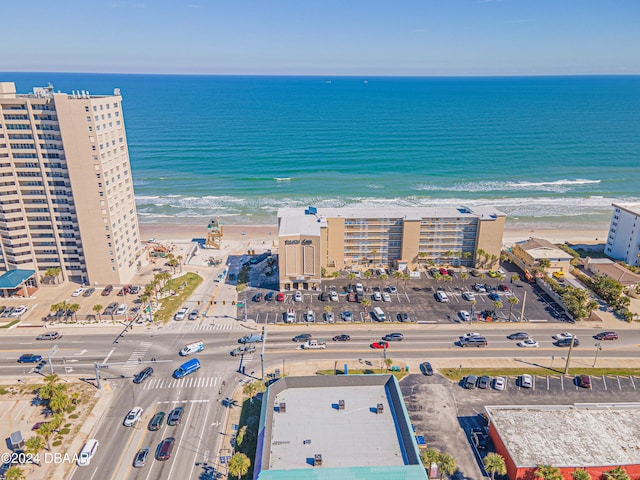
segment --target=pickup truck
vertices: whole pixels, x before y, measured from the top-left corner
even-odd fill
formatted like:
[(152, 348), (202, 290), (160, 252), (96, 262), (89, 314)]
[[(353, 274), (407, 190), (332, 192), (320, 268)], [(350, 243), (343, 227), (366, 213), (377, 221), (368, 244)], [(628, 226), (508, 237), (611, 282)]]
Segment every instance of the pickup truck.
[(324, 340), (318, 339), (311, 339), (304, 343), (302, 346), (303, 349), (325, 349), (326, 347), (326, 343)]
[(231, 351), (230, 354), (232, 356), (248, 355), (249, 354), (255, 353), (256, 349), (255, 345), (253, 344), (245, 344), (247, 345), (240, 346)]
[(238, 343), (244, 344), (251, 343), (256, 343), (264, 341), (262, 335), (258, 334), (250, 334), (238, 339)]

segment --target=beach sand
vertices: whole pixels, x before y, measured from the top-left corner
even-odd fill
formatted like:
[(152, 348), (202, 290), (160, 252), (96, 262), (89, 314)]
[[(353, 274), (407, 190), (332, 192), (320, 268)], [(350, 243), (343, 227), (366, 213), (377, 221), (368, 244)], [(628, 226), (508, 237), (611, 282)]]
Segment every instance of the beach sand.
[[(517, 241), (525, 240), (531, 237), (546, 239), (553, 243), (575, 242), (580, 243), (605, 243), (608, 233), (608, 228), (587, 229), (573, 228), (534, 228), (512, 227), (506, 226), (503, 238), (504, 246), (511, 246)], [(277, 225), (224, 225), (223, 246), (225, 242), (229, 248), (234, 251), (251, 249), (262, 250), (277, 246)], [(160, 241), (168, 241), (176, 243), (190, 242), (194, 238), (206, 238), (208, 232), (205, 224), (201, 227), (192, 225), (166, 224), (149, 224), (140, 224), (141, 239), (146, 240), (154, 238)]]

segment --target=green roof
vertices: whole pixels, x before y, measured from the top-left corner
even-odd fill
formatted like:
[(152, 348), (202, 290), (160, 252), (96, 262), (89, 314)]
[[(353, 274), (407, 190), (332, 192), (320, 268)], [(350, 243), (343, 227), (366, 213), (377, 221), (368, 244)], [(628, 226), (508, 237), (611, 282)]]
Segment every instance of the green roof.
[(426, 472), (424, 467), (419, 465), (406, 465), (402, 466), (383, 466), (361, 467), (337, 468), (309, 467), (309, 469), (275, 470), (264, 470), (259, 473), (258, 480), (334, 480), (338, 479), (343, 480), (425, 480), (427, 477)]
[(35, 270), (27, 270), (16, 269), (7, 272), (0, 277), (0, 289), (12, 289), (16, 288), (22, 284), (26, 280), (35, 274)]

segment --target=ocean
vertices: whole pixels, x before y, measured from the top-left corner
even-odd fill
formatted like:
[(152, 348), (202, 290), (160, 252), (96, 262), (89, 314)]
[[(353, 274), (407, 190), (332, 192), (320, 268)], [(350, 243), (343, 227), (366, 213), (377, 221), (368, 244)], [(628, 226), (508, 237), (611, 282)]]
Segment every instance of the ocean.
[(60, 91), (87, 90), (92, 94), (107, 94), (121, 88), (138, 212), (141, 222), (206, 224), (213, 216), (228, 224), (274, 224), (279, 206), (337, 207), (351, 205), (375, 207), (394, 206), (491, 205), (507, 213), (509, 226), (522, 227), (608, 228), (612, 201), (640, 201), (640, 76), (529, 77), (339, 77), (201, 76), (31, 73), (3, 73), (0, 81), (14, 81), (22, 93), (51, 82)]

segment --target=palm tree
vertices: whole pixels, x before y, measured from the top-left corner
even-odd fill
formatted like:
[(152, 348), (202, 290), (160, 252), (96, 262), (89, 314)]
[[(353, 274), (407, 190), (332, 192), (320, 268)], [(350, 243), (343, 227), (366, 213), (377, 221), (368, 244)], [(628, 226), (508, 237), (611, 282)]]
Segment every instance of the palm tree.
[(475, 266), (478, 267), (482, 266), (484, 264), (483, 263), (480, 259), (480, 257), (484, 257), (486, 254), (486, 252), (482, 249), (477, 249), (476, 252), (476, 259)]
[(630, 480), (630, 477), (627, 472), (623, 467), (619, 466), (604, 472), (604, 476), (605, 480)]
[(37, 434), (44, 438), (47, 445), (47, 450), (51, 450), (50, 441), (50, 436), (54, 433), (55, 429), (53, 427), (50, 422), (46, 422), (39, 425), (38, 429), (36, 431)]
[(48, 422), (51, 426), (54, 431), (55, 431), (59, 430), (64, 422), (64, 417), (62, 413), (55, 413), (49, 422)]
[(403, 278), (404, 274), (404, 272), (399, 270), (397, 270), (393, 272), (393, 278), (399, 281), (400, 280)]
[(332, 272), (331, 277), (335, 279), (339, 277), (340, 276), (340, 272), (336, 270), (337, 271)]
[(247, 425), (245, 425), (239, 429), (237, 434), (236, 437), (236, 444), (237, 446), (241, 446), (244, 440), (247, 430)]
[(370, 280), (372, 276), (372, 274), (371, 270), (366, 270), (363, 275), (365, 279)]
[(520, 276), (517, 274), (512, 274), (511, 277), (511, 283), (515, 282), (520, 280)]
[(587, 316), (591, 316), (589, 315), (595, 310), (599, 308), (599, 305), (597, 301), (593, 300), (590, 300), (586, 303), (585, 308), (587, 312)]
[(180, 268), (180, 272), (182, 272), (182, 263), (183, 257), (182, 255), (178, 255), (177, 257), (176, 255), (176, 259)]
[(248, 472), (250, 465), (250, 460), (244, 453), (238, 452), (233, 455), (229, 461), (228, 465), (229, 475), (237, 476), (238, 480)]
[(496, 284), (500, 284), (504, 279), (505, 277), (502, 273), (498, 272), (495, 278), (496, 278), (497, 282)]
[(64, 393), (60, 392), (50, 398), (49, 402), (49, 406), (51, 410), (57, 413), (63, 412), (68, 408), (71, 403), (69, 396)]
[(363, 299), (361, 303), (362, 305), (365, 309), (371, 306), (371, 300), (369, 299)]
[(563, 476), (559, 469), (550, 465), (538, 465), (534, 477), (543, 480), (563, 480)]
[(494, 254), (491, 254), (491, 255), (487, 257), (491, 259), (491, 265), (494, 269), (497, 263), (499, 259), (498, 255)]
[(438, 468), (441, 475), (441, 479), (443, 479), (445, 475), (450, 476), (457, 470), (457, 465), (455, 459), (450, 455), (446, 453), (441, 453), (437, 462)]
[(513, 306), (519, 304), (519, 300), (518, 298), (514, 296), (510, 296), (508, 299), (508, 303), (510, 304), (509, 315), (509, 321), (511, 320), (512, 310)]
[(79, 311), (80, 307), (80, 305), (76, 303), (68, 305), (68, 311), (72, 312), (71, 313), (73, 318), (77, 321), (76, 313)]
[(250, 402), (252, 406), (254, 397), (258, 391), (258, 383), (256, 382), (252, 382), (244, 385), (243, 390), (243, 394), (249, 397), (250, 397)]
[(583, 469), (578, 469), (571, 473), (573, 480), (592, 480), (592, 478), (591, 474), (587, 471)]
[(376, 255), (378, 254), (378, 250), (374, 249), (370, 252), (373, 259), (373, 263), (375, 264), (376, 260)]
[(538, 261), (538, 265), (540, 269), (544, 272), (546, 272), (546, 269), (550, 267), (550, 263), (549, 259), (543, 258)]
[(11, 467), (5, 472), (4, 477), (5, 480), (21, 480), (25, 479), (25, 476), (23, 470), (16, 466), (12, 466), (14, 467)]
[(503, 303), (501, 301), (497, 300), (493, 302), (494, 309), (499, 309), (503, 307)]
[(387, 372), (392, 365), (393, 363), (393, 361), (392, 359), (387, 357), (387, 358), (383, 359), (386, 367)]
[(356, 274), (353, 272), (349, 272), (347, 276), (350, 281), (354, 280), (356, 278)]
[(410, 278), (410, 274), (408, 273), (404, 273), (402, 277), (402, 278), (404, 281), (404, 289), (406, 292), (406, 283)]
[(384, 289), (384, 282), (389, 278), (388, 274), (381, 274), (379, 277), (379, 278), (382, 282), (383, 286)]
[(464, 280), (468, 279), (469, 278), (469, 274), (465, 272), (462, 272), (460, 275), (461, 281), (462, 279), (462, 285), (464, 289)]
[(484, 466), (486, 471), (491, 474), (491, 479), (493, 480), (496, 473), (503, 475), (507, 472), (506, 466), (504, 458), (500, 455), (496, 453), (489, 453), (483, 460)]
[(103, 307), (101, 304), (97, 304), (93, 306), (92, 309), (96, 314), (98, 314), (100, 321), (102, 320), (101, 315), (102, 309), (103, 311)]
[[(25, 443), (25, 448), (24, 450), (27, 455), (31, 455), (35, 458), (39, 458), (39, 452), (43, 450), (45, 446), (45, 441), (41, 436), (37, 435), (28, 439)], [(39, 465), (40, 467), (40, 463), (36, 463)]]
[(440, 456), (440, 452), (436, 449), (430, 448), (421, 452), (420, 457), (423, 464), (429, 471), (432, 463), (437, 463)]

